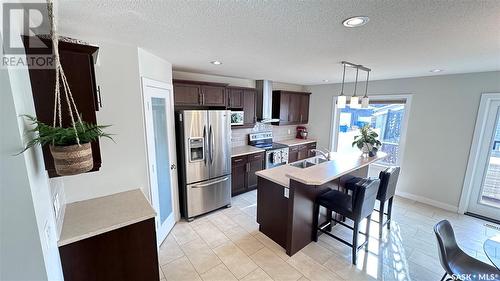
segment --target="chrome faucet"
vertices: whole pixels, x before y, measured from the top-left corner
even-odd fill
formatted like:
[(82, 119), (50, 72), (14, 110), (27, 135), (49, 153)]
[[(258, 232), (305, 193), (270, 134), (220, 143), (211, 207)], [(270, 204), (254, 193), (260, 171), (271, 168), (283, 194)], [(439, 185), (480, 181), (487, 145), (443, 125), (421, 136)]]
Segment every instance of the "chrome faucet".
[(311, 152), (318, 153), (320, 153), (325, 159), (326, 160), (331, 160), (330, 157), (331, 157), (330, 152), (326, 152), (326, 153), (321, 150), (317, 149), (311, 149)]

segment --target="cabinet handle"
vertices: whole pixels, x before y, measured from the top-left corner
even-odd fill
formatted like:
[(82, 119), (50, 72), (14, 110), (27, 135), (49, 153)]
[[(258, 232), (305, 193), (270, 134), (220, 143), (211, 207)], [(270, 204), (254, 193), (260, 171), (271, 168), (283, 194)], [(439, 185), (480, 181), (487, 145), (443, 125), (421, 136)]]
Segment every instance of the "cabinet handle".
[(250, 163), (247, 163), (246, 166), (246, 172), (249, 172), (250, 170)]
[(236, 162), (240, 162), (244, 160), (242, 159), (236, 159), (232, 161)]
[(98, 100), (99, 109), (100, 108), (102, 108), (102, 100), (101, 95), (100, 86), (97, 86)]
[(202, 97), (201, 91), (198, 95), (198, 103), (201, 104), (202, 104), (202, 100), (201, 95)]
[(230, 96), (228, 96), (228, 106), (231, 107), (232, 107), (231, 102)]
[(300, 122), (304, 121), (303, 120), (303, 115), (301, 113), (300, 118)]
[(204, 106), (205, 102), (205, 93), (203, 90), (202, 95), (202, 103)]

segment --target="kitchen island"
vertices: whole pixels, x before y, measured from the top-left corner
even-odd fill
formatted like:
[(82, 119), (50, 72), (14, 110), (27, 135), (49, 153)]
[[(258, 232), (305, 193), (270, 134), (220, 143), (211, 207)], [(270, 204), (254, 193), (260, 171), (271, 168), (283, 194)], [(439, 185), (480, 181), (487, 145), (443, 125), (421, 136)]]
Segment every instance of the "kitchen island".
[[(385, 153), (379, 152), (375, 157), (363, 157), (359, 154), (347, 154), (333, 153), (332, 160), (326, 161), (319, 156), (270, 169), (260, 171), (256, 173), (258, 177), (257, 210), (257, 221), (259, 225), (259, 230), (284, 248), (289, 256), (293, 255), (312, 241), (313, 227), (313, 209), (314, 201), (318, 195), (332, 188), (338, 188), (344, 178), (354, 176), (367, 177), (369, 165), (385, 157)], [(319, 224), (328, 218), (322, 217)]]

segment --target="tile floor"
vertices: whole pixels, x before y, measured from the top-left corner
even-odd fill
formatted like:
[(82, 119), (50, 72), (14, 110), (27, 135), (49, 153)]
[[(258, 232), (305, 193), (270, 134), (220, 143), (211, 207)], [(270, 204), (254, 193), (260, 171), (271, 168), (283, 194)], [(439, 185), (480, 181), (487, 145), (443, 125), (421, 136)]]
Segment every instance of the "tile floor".
[[(438, 259), (433, 226), (440, 219), (449, 219), (455, 229), (458, 243), (468, 254), (488, 262), (482, 248), (482, 243), (487, 237), (498, 234), (498, 230), (485, 227), (485, 221), (449, 212), (430, 206), (398, 197), (394, 200), (393, 213), (393, 221), (390, 232), (384, 231), (384, 237), (379, 241), (377, 223), (372, 224), (369, 252), (359, 251), (358, 266), (351, 265), (350, 248), (325, 235), (320, 236), (319, 241), (311, 243), (292, 257), (286, 255), (284, 249), (258, 231), (256, 220), (256, 190), (233, 198), (232, 208), (219, 210), (197, 219), (190, 223), (182, 221), (177, 224), (161, 246), (159, 251), (160, 271), (160, 279), (169, 281), (182, 280), (246, 280), (330, 280), (397, 280), (401, 281), (418, 280), (426, 281), (440, 280), (443, 272)], [(336, 226), (333, 230), (336, 234), (350, 236), (346, 228)]]

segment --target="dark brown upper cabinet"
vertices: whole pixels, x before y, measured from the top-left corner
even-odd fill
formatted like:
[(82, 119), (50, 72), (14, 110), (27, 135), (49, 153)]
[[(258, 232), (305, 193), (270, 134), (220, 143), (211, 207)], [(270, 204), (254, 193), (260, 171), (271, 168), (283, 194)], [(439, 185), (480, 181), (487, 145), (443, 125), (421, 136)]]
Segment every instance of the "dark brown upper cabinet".
[(276, 125), (286, 125), (305, 124), (308, 122), (309, 112), (309, 105), (310, 93), (303, 92), (283, 91), (273, 91), (272, 110), (272, 117), (280, 120)]
[(229, 87), (227, 91), (228, 91), (228, 109), (238, 109), (242, 110), (243, 108), (243, 98), (244, 90), (241, 88), (237, 88)]
[(244, 128), (250, 128), (255, 126), (257, 120), (256, 111), (256, 103), (257, 93), (256, 89), (252, 88), (238, 87), (228, 87), (228, 109), (235, 110), (240, 110), (244, 111), (244, 124), (239, 126), (232, 126), (233, 129)]
[(189, 107), (199, 108), (207, 107), (227, 107), (226, 96), (226, 88), (227, 84), (182, 80), (173, 80), (174, 92), (174, 106), (188, 108)]
[[(96, 110), (98, 110), (100, 105), (100, 98), (97, 90), (94, 66), (99, 48), (96, 46), (85, 45), (75, 43), (66, 38), (61, 38), (59, 45), (60, 60), (68, 81), (73, 97), (83, 121), (96, 124)], [(55, 69), (39, 69), (29, 67), (29, 74), (31, 83), (33, 98), (37, 119), (48, 124), (52, 124), (54, 111)], [(44, 146), (43, 152), (45, 167), (50, 177), (57, 177), (52, 157), (50, 152), (48, 146)], [(93, 161), (93, 169), (90, 171), (98, 171), (101, 166), (101, 158), (99, 141), (91, 142)], [(34, 59), (40, 55), (40, 48), (29, 48), (29, 37), (23, 36), (26, 54), (28, 60)], [(62, 121), (64, 128), (71, 125), (70, 118), (67, 107), (63, 101), (62, 108)], [(51, 40), (44, 38), (39, 38), (43, 43), (47, 45), (46, 54), (52, 54), (52, 47)], [(61, 93), (63, 93), (63, 87), (61, 82)]]

